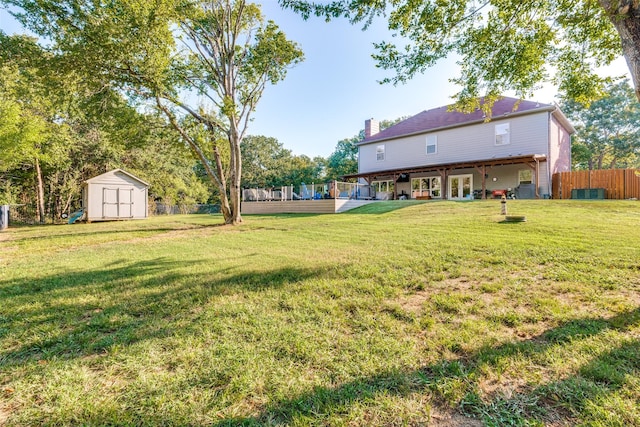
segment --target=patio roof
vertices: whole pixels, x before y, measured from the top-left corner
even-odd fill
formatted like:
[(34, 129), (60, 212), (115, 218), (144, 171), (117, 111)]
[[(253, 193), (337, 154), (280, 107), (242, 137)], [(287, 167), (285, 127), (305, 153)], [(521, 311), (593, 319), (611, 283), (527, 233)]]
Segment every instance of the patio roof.
[[(442, 184), (443, 198), (446, 198), (447, 185), (446, 180), (449, 173), (454, 170), (474, 168), (481, 174), (482, 194), (482, 198), (485, 198), (487, 168), (499, 166), (518, 164), (524, 164), (531, 168), (535, 178), (535, 182), (539, 182), (539, 163), (546, 161), (546, 156), (541, 154), (532, 154), (528, 155), (524, 155), (501, 158), (494, 158), (482, 160), (429, 165), (405, 168), (365, 172), (356, 174), (352, 174), (343, 176), (344, 179), (355, 178), (364, 178), (369, 184), (378, 177), (385, 177), (392, 176), (395, 182), (402, 174), (438, 172), (442, 180)], [(536, 198), (539, 198), (538, 188), (536, 186)], [(397, 188), (394, 188), (394, 199), (397, 195)]]
[(534, 164), (538, 162), (546, 161), (546, 156), (542, 154), (532, 154), (528, 155), (514, 156), (502, 158), (494, 158), (482, 160), (437, 164), (427, 165), (405, 168), (393, 169), (365, 172), (354, 174), (344, 175), (343, 179), (356, 178), (374, 179), (379, 176), (392, 176), (411, 173), (419, 173), (447, 171), (459, 169), (488, 167), (518, 164)]

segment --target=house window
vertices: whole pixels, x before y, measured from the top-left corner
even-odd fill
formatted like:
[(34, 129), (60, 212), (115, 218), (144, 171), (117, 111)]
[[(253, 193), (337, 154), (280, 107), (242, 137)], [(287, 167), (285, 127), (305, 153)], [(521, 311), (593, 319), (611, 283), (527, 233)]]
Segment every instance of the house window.
[(505, 145), (510, 144), (510, 123), (505, 123), (501, 124), (495, 124), (495, 145)]
[(530, 184), (533, 182), (532, 175), (532, 170), (530, 169), (522, 169), (524, 170), (519, 170), (518, 176), (518, 180), (519, 184)]
[(378, 145), (376, 148), (376, 157), (377, 161), (384, 161), (385, 159), (385, 145)]
[(393, 180), (389, 180), (387, 181), (373, 181), (371, 185), (375, 190), (377, 192), (393, 192), (395, 187), (395, 184)]
[(428, 135), (426, 139), (426, 154), (435, 154), (437, 151), (437, 135)]
[(435, 198), (441, 197), (441, 177), (425, 177), (423, 178), (416, 178), (412, 179), (412, 198), (415, 198), (419, 196), (429, 196)]

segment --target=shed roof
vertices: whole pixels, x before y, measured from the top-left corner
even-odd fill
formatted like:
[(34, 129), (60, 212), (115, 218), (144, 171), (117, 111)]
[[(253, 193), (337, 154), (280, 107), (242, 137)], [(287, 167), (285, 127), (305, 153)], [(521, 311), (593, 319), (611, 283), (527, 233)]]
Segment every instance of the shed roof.
[[(442, 129), (469, 125), (486, 121), (486, 117), (481, 108), (471, 113), (465, 113), (454, 110), (450, 111), (451, 105), (424, 111), (379, 132), (363, 140), (358, 144), (363, 144), (402, 137)], [(576, 131), (557, 106), (508, 97), (502, 97), (493, 104), (492, 111), (492, 119), (528, 114), (546, 111), (551, 112), (570, 133)], [(480, 99), (481, 105), (484, 99)]]
[(93, 182), (100, 181), (100, 179), (108, 175), (114, 175), (118, 173), (121, 173), (135, 180), (148, 187), (151, 185), (132, 174), (128, 172), (121, 169), (115, 169), (105, 173), (89, 179), (83, 182), (86, 184)]

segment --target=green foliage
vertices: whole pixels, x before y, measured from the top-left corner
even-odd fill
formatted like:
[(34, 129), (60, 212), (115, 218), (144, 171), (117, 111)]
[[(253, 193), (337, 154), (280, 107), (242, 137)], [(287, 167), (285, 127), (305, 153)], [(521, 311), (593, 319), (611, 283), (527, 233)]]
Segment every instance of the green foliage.
[(293, 156), (290, 150), (285, 149), (275, 138), (263, 136), (250, 136), (244, 139), (241, 146), (243, 163), (243, 169), (242, 184), (243, 188), (253, 187), (264, 188), (286, 185), (290, 184), (282, 182), (283, 178), (282, 172), (291, 166)]
[[(457, 95), (459, 109), (471, 109), (476, 107), (474, 100), (483, 94), (489, 102), (506, 91), (514, 91), (518, 97), (526, 98), (543, 82), (554, 82), (568, 98), (582, 102), (600, 97), (605, 80), (596, 74), (595, 68), (609, 63), (622, 54), (621, 39), (625, 55), (630, 64), (637, 64), (638, 49), (636, 41), (638, 8), (638, 3), (589, 0), (571, 1), (514, 1), (478, 2), (466, 0), (443, 1), (427, 0), (374, 1), (364, 0), (336, 0), (329, 2), (294, 0), (279, 0), (280, 4), (296, 11), (306, 18), (315, 15), (330, 19), (346, 16), (352, 23), (363, 23), (366, 28), (375, 18), (382, 17), (388, 19), (388, 29), (402, 41), (387, 40), (376, 44), (377, 52), (373, 55), (381, 68), (394, 71), (396, 75), (386, 78), (385, 82), (400, 83), (408, 80), (449, 55), (459, 57), (460, 75), (451, 80), (462, 88)], [(637, 65), (630, 66), (637, 89), (640, 76)], [(555, 75), (549, 75), (549, 69), (555, 70)]]
[(240, 184), (242, 165), (240, 146), (252, 114), (267, 85), (276, 83), (284, 78), (289, 68), (302, 60), (302, 51), (271, 21), (264, 23), (259, 6), (242, 0), (221, 0), (202, 2), (119, 0), (105, 3), (86, 0), (3, 0), (7, 4), (14, 6), (13, 13), (27, 28), (52, 41), (52, 48), (61, 53), (62, 63), (88, 81), (87, 85), (99, 92), (105, 87), (116, 88), (134, 100), (154, 105), (191, 149), (217, 192), (225, 218), (230, 223), (240, 223)]
[(604, 97), (585, 105), (568, 98), (562, 102), (563, 112), (571, 119), (576, 128), (576, 133), (573, 137), (572, 144), (572, 153), (573, 167), (577, 169), (631, 168), (640, 166), (640, 106), (627, 80), (623, 80), (606, 86)]
[(242, 188), (267, 188), (291, 185), (298, 186), (302, 183), (322, 182), (327, 179), (324, 174), (325, 159), (318, 157), (312, 159), (305, 155), (294, 155), (290, 150), (286, 149), (274, 138), (262, 136), (249, 136), (244, 139), (242, 145), (243, 171)]
[(332, 180), (336, 180), (345, 175), (357, 173), (358, 171), (358, 148), (356, 144), (362, 139), (355, 137), (344, 139), (338, 142), (333, 153), (327, 158), (327, 177)]
[[(205, 187), (193, 171), (194, 161), (176, 135), (162, 130), (166, 127), (157, 116), (141, 113), (116, 92), (107, 88), (97, 91), (76, 77), (75, 71), (64, 69), (62, 58), (37, 45), (34, 39), (21, 36), (0, 36), (0, 53), (3, 63), (0, 79), (0, 108), (4, 119), (0, 124), (0, 196), (3, 200), (30, 206), (44, 205), (44, 216), (54, 221), (59, 219), (62, 213), (79, 208), (80, 186), (83, 181), (113, 168), (120, 167), (140, 175), (151, 184), (151, 196), (165, 203), (203, 201), (208, 198), (203, 193)], [(42, 192), (33, 191), (39, 178), (42, 182)], [(21, 218), (30, 222), (34, 218)]]

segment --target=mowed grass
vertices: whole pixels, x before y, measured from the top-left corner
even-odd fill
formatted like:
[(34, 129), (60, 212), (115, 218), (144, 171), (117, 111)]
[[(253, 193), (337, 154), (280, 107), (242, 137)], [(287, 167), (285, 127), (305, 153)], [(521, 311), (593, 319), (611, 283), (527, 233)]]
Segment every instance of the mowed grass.
[(509, 214), (527, 215), (525, 223), (501, 223), (500, 201), (448, 202), (381, 202), (345, 214), (248, 216), (239, 227), (220, 226), (221, 217), (211, 215), (156, 217), (145, 221), (14, 228), (0, 234), (0, 425), (294, 425), (568, 425), (619, 426), (640, 425), (640, 202), (520, 201), (508, 201)]

